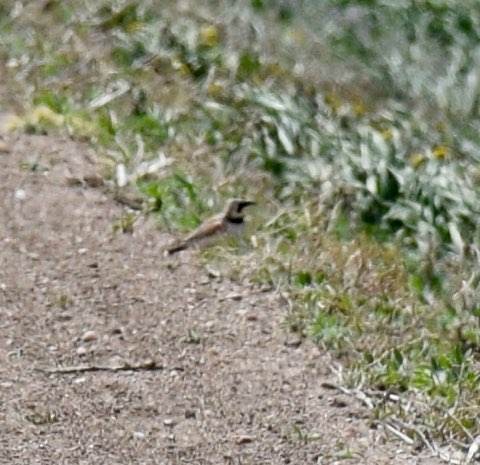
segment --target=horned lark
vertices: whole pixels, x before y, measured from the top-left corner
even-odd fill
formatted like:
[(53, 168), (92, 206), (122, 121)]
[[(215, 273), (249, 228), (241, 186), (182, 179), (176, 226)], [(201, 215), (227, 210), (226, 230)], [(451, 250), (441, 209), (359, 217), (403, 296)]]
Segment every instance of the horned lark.
[(180, 251), (192, 246), (202, 246), (206, 245), (217, 238), (224, 235), (241, 233), (244, 228), (244, 208), (251, 205), (255, 204), (255, 202), (241, 199), (231, 199), (228, 203), (223, 213), (214, 216), (202, 223), (197, 229), (181, 240), (174, 243), (166, 249), (169, 255)]

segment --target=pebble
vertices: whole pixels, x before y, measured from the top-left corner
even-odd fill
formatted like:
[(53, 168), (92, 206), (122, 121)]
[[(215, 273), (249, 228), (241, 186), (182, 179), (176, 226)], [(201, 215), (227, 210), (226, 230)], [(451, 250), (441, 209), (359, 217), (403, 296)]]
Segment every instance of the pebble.
[(254, 437), (246, 435), (241, 435), (236, 439), (236, 443), (239, 444), (245, 444), (250, 443), (254, 441)]
[(83, 177), (84, 182), (90, 187), (93, 188), (98, 188), (103, 186), (104, 185), (104, 181), (102, 177), (97, 174), (93, 173), (94, 174), (88, 174)]
[(165, 418), (163, 422), (165, 426), (171, 427), (175, 425), (175, 421), (174, 420), (170, 418)]
[(73, 176), (66, 176), (65, 179), (65, 184), (69, 187), (77, 187), (82, 185), (82, 181), (78, 178)]
[(243, 295), (239, 293), (236, 292), (232, 292), (228, 294), (225, 297), (226, 300), (231, 300), (240, 301), (243, 297)]
[(83, 346), (79, 346), (81, 347), (78, 347), (76, 351), (77, 355), (82, 356), (86, 355), (87, 353), (87, 349)]
[(21, 201), (26, 199), (27, 195), (26, 196), (26, 191), (22, 189), (17, 189), (14, 194), (15, 199)]
[(215, 322), (211, 320), (210, 320), (206, 322), (204, 326), (206, 330), (210, 330), (215, 327)]
[(286, 347), (297, 348), (303, 343), (302, 339), (303, 338), (294, 336), (284, 341), (284, 344)]
[(134, 433), (133, 431), (133, 436), (136, 440), (137, 439), (141, 440), (145, 438), (145, 434), (144, 433), (139, 431), (135, 431)]
[(0, 140), (0, 153), (10, 153), (10, 148), (6, 142)]
[(98, 337), (95, 331), (89, 330), (91, 331), (87, 331), (81, 336), (82, 341), (87, 342), (89, 342), (94, 341), (98, 339)]
[(210, 267), (207, 264), (206, 269), (207, 273), (209, 277), (213, 278), (217, 278), (221, 277), (221, 272), (215, 269)]

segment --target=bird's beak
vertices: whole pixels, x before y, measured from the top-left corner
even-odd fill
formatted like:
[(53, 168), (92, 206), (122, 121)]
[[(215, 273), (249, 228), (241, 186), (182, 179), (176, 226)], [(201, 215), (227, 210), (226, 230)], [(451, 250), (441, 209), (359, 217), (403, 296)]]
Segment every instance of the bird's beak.
[(241, 210), (246, 207), (257, 204), (255, 203), (257, 202), (251, 201), (246, 200), (239, 203), (239, 209)]

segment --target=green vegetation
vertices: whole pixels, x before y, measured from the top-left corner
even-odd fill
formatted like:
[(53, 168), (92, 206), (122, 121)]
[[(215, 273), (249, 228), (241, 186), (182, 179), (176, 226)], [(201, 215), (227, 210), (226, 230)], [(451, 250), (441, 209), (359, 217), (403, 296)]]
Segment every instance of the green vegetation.
[(480, 433), (480, 385), (478, 376), (480, 339), (480, 88), (479, 73), (480, 8), (476, 1), (424, 0), (226, 1), (126, 1), (108, 2), (51, 0), (44, 2), (5, 2), (0, 11), (0, 99), (18, 115), (10, 120), (10, 129), (39, 133), (64, 132), (93, 144), (103, 155), (113, 177), (117, 165), (125, 165), (132, 183), (150, 200), (148, 214), (157, 215), (162, 226), (191, 230), (207, 212), (234, 194), (260, 199), (251, 249), (212, 249), (209, 258), (280, 290), (288, 303), (288, 327), (334, 352), (344, 366), (344, 384), (397, 394), (412, 402), (378, 402), (377, 418), (402, 417), (455, 444), (467, 443)]

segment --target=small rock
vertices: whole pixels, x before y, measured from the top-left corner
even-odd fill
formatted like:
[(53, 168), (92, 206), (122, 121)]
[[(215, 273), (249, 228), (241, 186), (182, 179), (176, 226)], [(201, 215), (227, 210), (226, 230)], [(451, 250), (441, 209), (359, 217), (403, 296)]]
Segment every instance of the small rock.
[(239, 444), (245, 444), (250, 443), (254, 441), (254, 437), (246, 435), (241, 435), (236, 439), (236, 443)]
[(163, 422), (165, 426), (170, 427), (174, 426), (175, 425), (175, 421), (174, 420), (170, 418), (165, 418)]
[(246, 320), (249, 321), (257, 321), (258, 319), (258, 315), (255, 313), (248, 313), (246, 316)]
[(90, 187), (93, 188), (98, 188), (103, 186), (104, 185), (104, 181), (102, 177), (95, 173), (91, 173), (93, 174), (88, 174), (83, 177), (84, 182)]
[(133, 431), (133, 436), (135, 439), (142, 440), (145, 438), (145, 434), (144, 433), (139, 431), (135, 431), (134, 433)]
[(117, 184), (119, 187), (123, 187), (127, 185), (128, 181), (128, 177), (126, 168), (124, 164), (123, 163), (119, 163), (116, 168), (116, 172)]
[(14, 194), (15, 199), (21, 201), (26, 199), (27, 195), (26, 196), (26, 191), (22, 189), (17, 189)]
[(202, 276), (198, 281), (200, 285), (206, 285), (210, 284), (211, 278), (208, 276)]
[(220, 271), (210, 267), (211, 266), (206, 266), (206, 270), (209, 277), (213, 278), (217, 278), (221, 277), (221, 273)]
[(302, 338), (300, 337), (294, 337), (287, 339), (284, 343), (284, 345), (287, 347), (298, 348), (302, 343)]
[(85, 356), (87, 354), (87, 350), (86, 347), (82, 346), (81, 346), (77, 348), (76, 352), (78, 356)]
[(185, 413), (185, 418), (188, 419), (195, 419), (196, 417), (196, 412), (193, 410), (186, 410)]
[(83, 255), (87, 253), (88, 249), (86, 248), (80, 248), (78, 251), (79, 256), (80, 255)]
[(217, 356), (221, 353), (219, 349), (215, 347), (210, 347), (207, 352), (209, 356), (210, 355), (215, 357)]
[(206, 322), (204, 326), (206, 330), (212, 330), (215, 326), (215, 322), (211, 320), (210, 320)]
[(81, 337), (82, 341), (87, 342), (89, 342), (94, 341), (98, 339), (98, 337), (95, 331), (91, 330), (90, 331), (86, 331)]
[(10, 148), (6, 142), (0, 140), (0, 153), (10, 153)]
[(143, 198), (132, 193), (118, 192), (113, 196), (115, 201), (132, 209), (133, 210), (142, 210), (144, 202)]
[(68, 176), (65, 178), (65, 182), (68, 187), (77, 187), (82, 185), (82, 183), (81, 179), (78, 178), (73, 176)]
[(226, 300), (232, 300), (239, 301), (243, 298), (242, 294), (234, 292), (228, 293), (225, 297)]
[(349, 405), (346, 399), (344, 398), (338, 397), (336, 397), (330, 401), (329, 404), (335, 407), (340, 408), (344, 408), (348, 406)]

